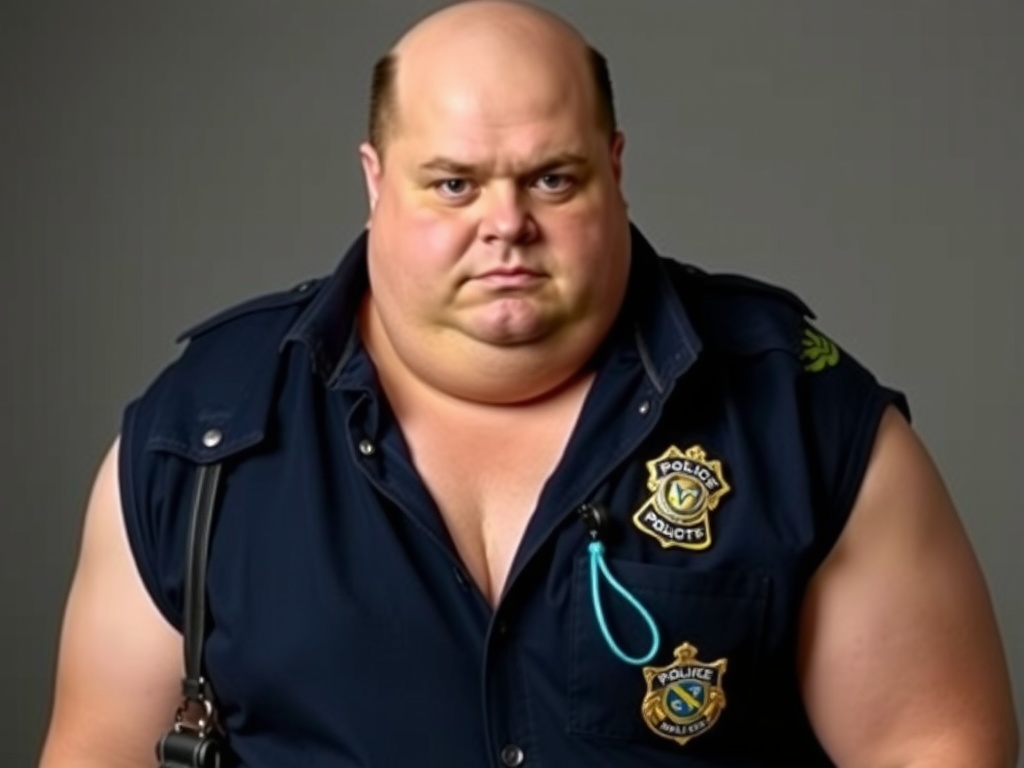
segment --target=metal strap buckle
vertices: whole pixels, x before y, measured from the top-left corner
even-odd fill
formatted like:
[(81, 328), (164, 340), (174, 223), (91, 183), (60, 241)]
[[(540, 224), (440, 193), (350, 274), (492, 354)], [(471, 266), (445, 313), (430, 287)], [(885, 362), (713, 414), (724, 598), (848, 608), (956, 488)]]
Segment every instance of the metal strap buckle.
[[(215, 712), (212, 702), (203, 696), (199, 701), (185, 699), (176, 711), (173, 729), (177, 733), (182, 733), (186, 731), (192, 732), (203, 738), (209, 735), (214, 728), (214, 720)], [(196, 705), (202, 706), (202, 711), (197, 718), (195, 716)]]

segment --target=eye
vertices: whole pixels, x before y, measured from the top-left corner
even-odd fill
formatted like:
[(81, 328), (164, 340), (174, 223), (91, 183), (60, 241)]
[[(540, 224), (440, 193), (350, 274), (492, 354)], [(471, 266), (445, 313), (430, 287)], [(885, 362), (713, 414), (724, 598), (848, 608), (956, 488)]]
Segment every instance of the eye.
[(573, 188), (575, 181), (570, 175), (561, 173), (548, 173), (539, 177), (535, 183), (535, 186), (544, 192), (554, 194), (560, 194), (568, 192)]
[(463, 199), (473, 192), (472, 184), (466, 179), (462, 178), (450, 178), (440, 180), (434, 183), (433, 186), (441, 196), (450, 199)]

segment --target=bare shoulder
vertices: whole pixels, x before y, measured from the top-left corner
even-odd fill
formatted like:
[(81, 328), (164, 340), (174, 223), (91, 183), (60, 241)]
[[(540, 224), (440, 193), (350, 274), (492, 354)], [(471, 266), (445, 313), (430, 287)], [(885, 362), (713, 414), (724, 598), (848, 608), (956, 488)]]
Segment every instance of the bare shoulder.
[(800, 662), (804, 696), (811, 722), (834, 761), (841, 766), (935, 766), (983, 768), (1012, 768), (1016, 761), (1017, 735), (1006, 663), (986, 584), (965, 532), (935, 466), (912, 429), (893, 407), (883, 416), (865, 476), (845, 531), (812, 581), (802, 614)]
[(85, 516), (80, 553), (66, 605), (60, 644), (52, 715), (41, 762), (42, 768), (60, 768), (64, 766), (135, 766), (153, 763), (156, 738), (170, 723), (178, 700), (182, 655), (180, 635), (160, 614), (147, 594), (135, 567), (124, 527), (118, 480), (118, 442), (114, 442), (98, 471)]

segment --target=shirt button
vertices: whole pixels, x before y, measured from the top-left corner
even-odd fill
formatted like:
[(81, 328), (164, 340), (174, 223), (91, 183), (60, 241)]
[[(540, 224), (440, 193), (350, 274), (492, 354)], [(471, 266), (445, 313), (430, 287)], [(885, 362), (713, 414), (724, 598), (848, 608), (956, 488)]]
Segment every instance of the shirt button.
[(515, 745), (510, 744), (505, 746), (501, 751), (500, 755), (502, 763), (510, 768), (516, 768), (525, 762), (525, 755), (522, 749)]
[(202, 442), (204, 446), (211, 449), (216, 447), (223, 441), (223, 433), (217, 429), (210, 429), (203, 434), (202, 438)]
[(374, 443), (368, 439), (362, 439), (358, 445), (358, 449), (361, 454), (365, 456), (370, 456), (374, 454), (376, 449)]

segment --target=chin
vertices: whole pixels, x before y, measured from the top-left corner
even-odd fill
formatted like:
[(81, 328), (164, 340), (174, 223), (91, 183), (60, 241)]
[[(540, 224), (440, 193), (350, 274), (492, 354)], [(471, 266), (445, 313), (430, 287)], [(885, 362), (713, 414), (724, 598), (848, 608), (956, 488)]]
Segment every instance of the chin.
[(550, 335), (550, 329), (542, 326), (529, 326), (525, 327), (504, 327), (494, 328), (490, 327), (469, 329), (468, 335), (477, 341), (488, 346), (509, 348), (526, 346), (540, 342)]
[(466, 330), (469, 335), (481, 342), (501, 346), (516, 346), (537, 342), (550, 335), (556, 328), (550, 313), (545, 313), (532, 306), (526, 307), (519, 306), (514, 308), (502, 307), (498, 312), (490, 311), (470, 323)]

